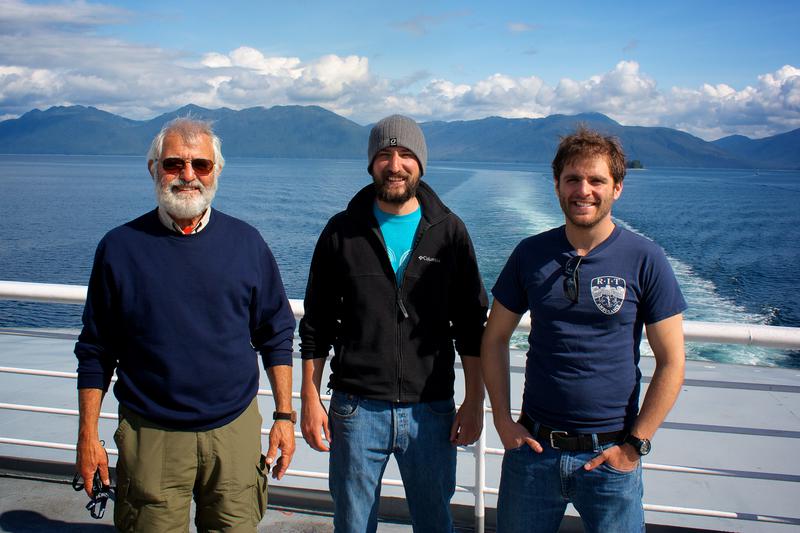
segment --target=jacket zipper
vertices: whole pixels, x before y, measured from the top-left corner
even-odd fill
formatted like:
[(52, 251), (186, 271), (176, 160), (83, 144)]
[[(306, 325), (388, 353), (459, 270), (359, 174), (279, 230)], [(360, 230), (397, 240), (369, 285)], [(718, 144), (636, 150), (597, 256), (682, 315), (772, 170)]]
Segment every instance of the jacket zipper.
[[(388, 257), (388, 253), (385, 241), (378, 225), (374, 224), (372, 228), (375, 235), (384, 250), (384, 254), (382, 260), (385, 266), (385, 270), (390, 281), (395, 287), (396, 299), (396, 303), (404, 318), (408, 318), (408, 313), (402, 300), (401, 288), (397, 286), (396, 276), (390, 263)], [(395, 398), (395, 402), (400, 402), (400, 386), (402, 379), (402, 368), (401, 361), (402, 357), (401, 340), (401, 320), (398, 316), (395, 329), (396, 359), (397, 393)]]
[[(397, 391), (396, 402), (400, 403), (401, 397), (403, 374), (402, 325), (402, 320), (398, 316), (397, 335)], [(397, 288), (397, 303), (404, 319), (408, 319), (409, 315), (403, 300), (403, 289), (409, 265), (406, 264), (406, 269), (404, 269), (400, 285)], [(409, 261), (409, 264), (420, 241), (423, 235), (430, 226), (430, 224), (425, 223), (424, 219), (421, 219), (419, 227), (412, 244)]]

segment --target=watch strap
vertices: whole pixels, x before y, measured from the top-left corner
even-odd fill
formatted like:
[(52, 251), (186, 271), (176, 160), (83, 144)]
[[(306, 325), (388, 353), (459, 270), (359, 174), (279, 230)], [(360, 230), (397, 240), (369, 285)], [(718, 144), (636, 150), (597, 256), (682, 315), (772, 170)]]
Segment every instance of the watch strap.
[(289, 412), (273, 411), (273, 420), (276, 421), (282, 420), (289, 421), (293, 424), (297, 423), (296, 422), (296, 411), (292, 410), (294, 411)]

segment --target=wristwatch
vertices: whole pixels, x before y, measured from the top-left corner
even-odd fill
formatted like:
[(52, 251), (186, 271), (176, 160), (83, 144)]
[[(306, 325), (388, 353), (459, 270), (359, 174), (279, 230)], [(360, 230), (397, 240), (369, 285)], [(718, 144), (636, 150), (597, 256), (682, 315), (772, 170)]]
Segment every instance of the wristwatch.
[(640, 439), (635, 436), (629, 433), (624, 439), (624, 443), (630, 444), (640, 456), (644, 456), (650, 453), (652, 446), (650, 440), (646, 439)]
[(294, 411), (288, 412), (273, 411), (273, 420), (276, 421), (282, 420), (289, 421), (295, 425), (297, 416), (296, 415), (296, 411), (292, 410)]

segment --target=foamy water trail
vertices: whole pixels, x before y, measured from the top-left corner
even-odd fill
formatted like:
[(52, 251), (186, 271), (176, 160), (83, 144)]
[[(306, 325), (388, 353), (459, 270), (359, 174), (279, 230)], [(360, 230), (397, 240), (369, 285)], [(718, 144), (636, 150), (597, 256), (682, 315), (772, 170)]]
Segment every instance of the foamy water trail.
[[(685, 320), (755, 324), (768, 324), (770, 317), (766, 314), (751, 313), (733, 300), (720, 295), (714, 283), (698, 275), (690, 265), (667, 254), (668, 259), (675, 273), (689, 308), (685, 314)], [(508, 194), (497, 199), (497, 207), (515, 214), (529, 235), (533, 235), (563, 224), (563, 215), (554, 200), (549, 180), (523, 180), (518, 179), (507, 182)], [(691, 359), (753, 365), (777, 366), (789, 361), (788, 355), (780, 350), (749, 346), (689, 343), (686, 348), (687, 357)], [(512, 348), (526, 351), (528, 347), (527, 335), (518, 333), (512, 337)], [(650, 238), (624, 220), (615, 218), (615, 222), (635, 233)], [(643, 355), (653, 355), (649, 346), (645, 341), (641, 347)]]
[[(667, 258), (675, 273), (684, 296), (689, 307), (684, 315), (684, 319), (701, 321), (752, 324), (769, 324), (769, 315), (750, 312), (733, 300), (720, 295), (715, 284), (711, 280), (705, 279), (695, 273), (691, 265), (667, 254)], [(694, 359), (753, 365), (776, 366), (783, 360), (789, 359), (781, 350), (750, 346), (689, 343), (687, 347), (687, 357)], [(652, 239), (623, 220), (615, 218), (615, 222), (624, 228), (651, 240)], [(645, 342), (642, 347), (642, 354), (653, 355), (649, 345)]]
[(498, 206), (502, 209), (516, 214), (519, 218), (521, 225), (525, 227), (525, 232), (529, 235), (534, 235), (563, 224), (563, 216), (560, 211), (554, 212), (550, 206), (553, 194), (552, 188), (543, 187), (540, 180), (525, 181), (521, 180), (515, 180), (508, 183), (508, 195), (498, 199)]

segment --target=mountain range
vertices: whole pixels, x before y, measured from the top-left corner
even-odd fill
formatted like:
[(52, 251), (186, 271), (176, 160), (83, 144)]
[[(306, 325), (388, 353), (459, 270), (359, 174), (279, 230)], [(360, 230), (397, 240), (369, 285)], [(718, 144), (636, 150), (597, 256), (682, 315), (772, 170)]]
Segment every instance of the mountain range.
[[(0, 122), (0, 154), (77, 154), (144, 155), (151, 140), (167, 120), (186, 115), (214, 121), (215, 132), (222, 138), (225, 156), (305, 158), (365, 158), (370, 125), (364, 126), (317, 106), (292, 106), (256, 107), (239, 110), (224, 108), (210, 110), (192, 104), (149, 120), (137, 121), (86, 106), (52, 107), (44, 111), (35, 109), (17, 118)], [(624, 126), (599, 112), (573, 115), (554, 115), (537, 119), (513, 119), (490, 117), (478, 120), (422, 123), (432, 161), (479, 161), (548, 163), (552, 160), (559, 138), (581, 124), (618, 137), (622, 142), (629, 160), (639, 159), (645, 166), (800, 169), (800, 129), (766, 138), (754, 140), (741, 136), (732, 136), (709, 142), (679, 130), (660, 127)]]

